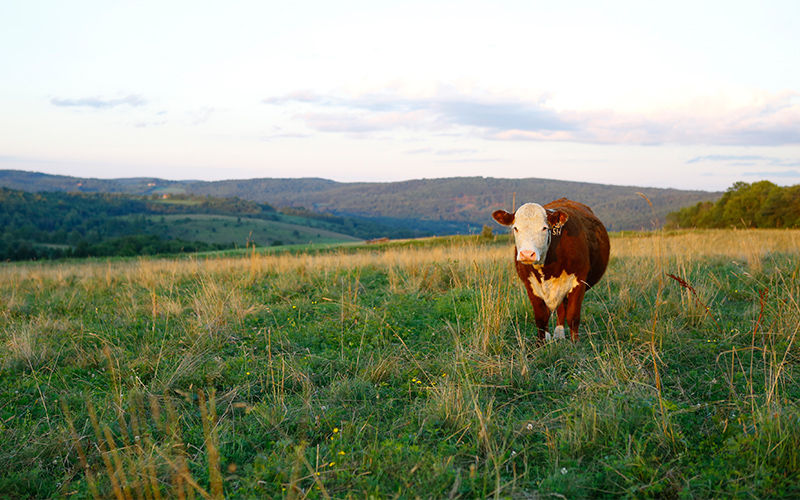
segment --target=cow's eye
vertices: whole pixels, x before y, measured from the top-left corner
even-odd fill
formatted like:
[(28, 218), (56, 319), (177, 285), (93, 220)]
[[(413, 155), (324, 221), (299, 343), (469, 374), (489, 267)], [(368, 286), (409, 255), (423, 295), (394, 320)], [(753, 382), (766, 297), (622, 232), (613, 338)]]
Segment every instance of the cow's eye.
[(516, 227), (513, 228), (515, 232), (519, 232), (519, 229)]
[(547, 231), (548, 229), (548, 227), (544, 227), (543, 226), (542, 231)]

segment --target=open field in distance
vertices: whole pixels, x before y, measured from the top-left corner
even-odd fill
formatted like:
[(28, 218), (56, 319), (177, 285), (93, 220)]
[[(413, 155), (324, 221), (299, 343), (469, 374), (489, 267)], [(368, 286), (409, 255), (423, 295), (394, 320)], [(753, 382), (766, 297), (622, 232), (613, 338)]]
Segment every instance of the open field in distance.
[(537, 349), (532, 311), (513, 269), (509, 240), (471, 237), (313, 253), (243, 253), (237, 256), (2, 264), (0, 277), (0, 490), (19, 498), (439, 498), (547, 498), (551, 493), (570, 498), (792, 498), (800, 495), (800, 421), (797, 336), (800, 325), (800, 230), (716, 230), (612, 235), (612, 258), (606, 276), (585, 298), (580, 343), (556, 342)]
[(216, 243), (225, 244), (234, 243), (244, 249), (251, 242), (259, 246), (302, 244), (325, 244), (362, 241), (357, 238), (323, 229), (297, 225), (276, 221), (245, 217), (205, 214), (180, 214), (178, 215), (148, 216), (147, 220), (153, 225), (151, 231), (156, 234), (161, 233), (165, 236), (191, 241), (199, 241), (212, 244)]

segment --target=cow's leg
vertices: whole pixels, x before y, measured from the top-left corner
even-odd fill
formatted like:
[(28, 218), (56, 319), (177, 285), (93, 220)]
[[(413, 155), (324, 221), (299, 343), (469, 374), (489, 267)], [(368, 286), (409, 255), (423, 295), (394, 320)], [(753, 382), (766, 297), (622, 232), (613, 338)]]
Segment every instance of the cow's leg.
[(557, 312), (557, 319), (555, 331), (553, 336), (554, 340), (565, 339), (565, 332), (564, 328), (566, 312), (566, 299), (557, 307), (556, 314)]
[(585, 283), (580, 283), (567, 295), (566, 316), (566, 321), (570, 331), (572, 341), (577, 343), (579, 336), (579, 328), (581, 313), (582, 302), (584, 298), (586, 287)]
[(537, 346), (540, 346), (544, 344), (546, 340), (549, 340), (549, 333), (547, 333), (547, 329), (551, 313), (545, 302), (540, 298), (529, 292), (529, 298), (534, 310), (534, 314), (538, 332)]

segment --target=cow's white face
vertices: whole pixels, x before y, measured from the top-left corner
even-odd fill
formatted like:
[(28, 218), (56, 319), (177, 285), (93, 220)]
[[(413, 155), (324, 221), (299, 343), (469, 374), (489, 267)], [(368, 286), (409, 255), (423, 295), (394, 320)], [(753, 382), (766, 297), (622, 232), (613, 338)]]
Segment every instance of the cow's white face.
[(570, 217), (561, 210), (553, 209), (545, 210), (542, 206), (532, 203), (523, 204), (514, 214), (501, 210), (494, 211), (492, 216), (500, 224), (512, 227), (517, 249), (517, 261), (538, 266), (543, 265), (551, 243), (551, 229), (554, 234), (561, 235), (561, 229)]
[(528, 203), (519, 207), (514, 216), (513, 224), (511, 225), (515, 240), (517, 251), (517, 260), (525, 264), (542, 265), (549, 249), (551, 239), (550, 226), (545, 209), (540, 204)]

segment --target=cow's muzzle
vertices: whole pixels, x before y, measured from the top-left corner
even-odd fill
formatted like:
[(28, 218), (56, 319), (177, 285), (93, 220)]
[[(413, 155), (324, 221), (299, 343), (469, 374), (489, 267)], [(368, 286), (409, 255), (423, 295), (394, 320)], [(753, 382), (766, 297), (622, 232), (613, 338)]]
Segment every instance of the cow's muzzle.
[(535, 250), (520, 250), (517, 255), (517, 260), (522, 263), (525, 264), (540, 265), (542, 260)]

